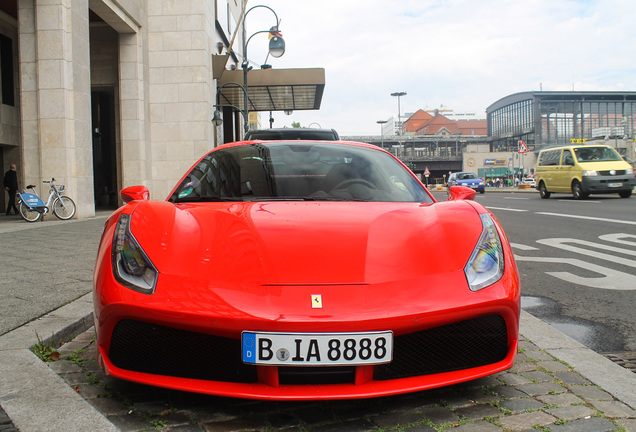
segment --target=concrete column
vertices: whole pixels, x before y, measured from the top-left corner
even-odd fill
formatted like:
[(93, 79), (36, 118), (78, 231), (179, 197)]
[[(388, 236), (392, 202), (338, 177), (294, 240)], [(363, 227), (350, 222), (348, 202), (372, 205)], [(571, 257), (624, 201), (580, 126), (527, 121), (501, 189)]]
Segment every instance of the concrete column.
[(143, 185), (150, 186), (150, 168), (152, 160), (152, 153), (146, 132), (147, 116), (144, 80), (143, 40), (141, 32), (119, 34), (119, 78), (121, 147), (122, 175), (122, 188), (134, 185)]
[(88, 217), (94, 215), (93, 171), (91, 121), (89, 49), (88, 0), (50, 0), (46, 1), (19, 0), (19, 25), (22, 134), (25, 178), (27, 182), (37, 184), (41, 195), (46, 199), (47, 190), (40, 182), (55, 177), (58, 183), (67, 185), (67, 194), (77, 203), (77, 217)]
[(150, 139), (152, 143), (152, 179), (151, 192), (153, 198), (165, 199), (185, 171), (200, 157), (213, 146), (211, 117), (213, 110), (213, 87), (211, 61), (211, 49), (216, 32), (214, 24), (214, 2), (148, 2), (148, 44), (150, 127)]

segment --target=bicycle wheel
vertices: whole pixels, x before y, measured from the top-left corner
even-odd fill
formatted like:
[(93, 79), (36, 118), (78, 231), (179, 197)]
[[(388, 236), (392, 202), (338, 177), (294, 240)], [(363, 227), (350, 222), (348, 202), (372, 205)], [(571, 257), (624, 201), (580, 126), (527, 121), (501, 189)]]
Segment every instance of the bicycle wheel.
[(20, 202), (18, 209), (21, 216), (25, 221), (30, 222), (34, 222), (40, 219), (42, 215), (41, 213), (35, 210), (30, 209), (24, 202)]
[(54, 215), (62, 220), (66, 220), (71, 219), (74, 215), (76, 211), (76, 206), (72, 199), (66, 196), (61, 196), (56, 198), (52, 206)]

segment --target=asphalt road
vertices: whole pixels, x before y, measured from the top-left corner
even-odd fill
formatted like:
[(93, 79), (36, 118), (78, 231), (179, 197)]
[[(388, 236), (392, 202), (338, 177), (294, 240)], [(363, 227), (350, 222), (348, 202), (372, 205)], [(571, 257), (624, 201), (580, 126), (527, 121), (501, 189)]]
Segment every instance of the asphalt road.
[[(476, 200), (490, 209), (501, 222), (513, 247), (522, 282), (522, 308), (600, 354), (636, 352), (636, 237), (636, 197), (622, 199), (615, 195), (592, 196), (586, 200), (576, 201), (568, 195), (554, 195), (549, 199), (541, 199), (537, 193), (508, 193), (487, 191), (484, 195), (477, 195)], [(445, 199), (443, 194), (436, 192), (436, 199)]]

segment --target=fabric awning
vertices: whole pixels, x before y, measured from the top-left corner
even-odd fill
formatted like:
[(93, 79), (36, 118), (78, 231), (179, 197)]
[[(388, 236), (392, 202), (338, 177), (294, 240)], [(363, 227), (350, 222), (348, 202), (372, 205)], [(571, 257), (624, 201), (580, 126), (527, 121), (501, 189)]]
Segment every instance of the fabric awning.
[[(304, 68), (302, 69), (266, 69), (252, 70), (248, 72), (248, 85), (249, 111), (319, 110), (325, 85), (325, 68)], [(240, 109), (244, 107), (244, 94), (241, 88), (230, 83), (243, 84), (243, 70), (223, 70), (218, 83), (219, 90), (218, 99), (218, 105), (233, 105)]]

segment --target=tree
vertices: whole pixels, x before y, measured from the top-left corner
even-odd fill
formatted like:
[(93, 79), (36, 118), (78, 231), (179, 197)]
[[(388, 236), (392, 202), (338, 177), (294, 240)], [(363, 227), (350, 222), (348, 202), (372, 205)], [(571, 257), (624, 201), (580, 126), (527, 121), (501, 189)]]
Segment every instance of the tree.
[(301, 128), (301, 126), (300, 122), (292, 122), (291, 124), (292, 128)]

